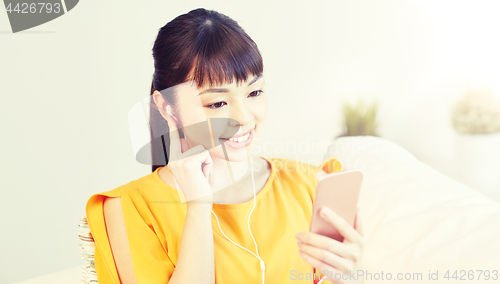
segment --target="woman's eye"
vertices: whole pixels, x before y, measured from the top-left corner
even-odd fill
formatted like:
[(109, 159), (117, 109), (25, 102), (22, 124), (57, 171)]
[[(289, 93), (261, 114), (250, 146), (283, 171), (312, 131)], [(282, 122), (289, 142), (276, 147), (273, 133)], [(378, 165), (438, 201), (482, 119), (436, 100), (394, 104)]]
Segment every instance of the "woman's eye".
[(220, 108), (225, 105), (228, 104), (222, 101), (220, 102), (218, 102), (207, 106), (208, 108), (215, 109)]
[(251, 92), (248, 97), (256, 97), (260, 95), (263, 91), (261, 90), (257, 90), (252, 92)]

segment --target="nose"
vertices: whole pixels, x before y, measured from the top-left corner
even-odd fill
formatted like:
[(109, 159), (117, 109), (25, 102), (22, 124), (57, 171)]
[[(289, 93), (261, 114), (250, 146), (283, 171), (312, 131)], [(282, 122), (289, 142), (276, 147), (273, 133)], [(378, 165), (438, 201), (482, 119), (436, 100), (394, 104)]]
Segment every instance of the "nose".
[(242, 126), (247, 125), (252, 122), (253, 116), (251, 109), (243, 102), (239, 102), (232, 105), (229, 119), (230, 118), (229, 122), (230, 126)]

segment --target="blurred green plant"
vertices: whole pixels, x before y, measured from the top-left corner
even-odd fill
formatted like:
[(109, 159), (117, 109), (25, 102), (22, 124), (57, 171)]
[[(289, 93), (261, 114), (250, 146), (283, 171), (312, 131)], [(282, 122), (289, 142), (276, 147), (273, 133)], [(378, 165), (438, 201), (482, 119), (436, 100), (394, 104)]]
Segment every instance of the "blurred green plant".
[(364, 135), (378, 136), (377, 131), (378, 126), (376, 121), (377, 115), (377, 100), (371, 103), (366, 103), (360, 98), (356, 104), (352, 105), (347, 102), (343, 102), (343, 107), (342, 105), (344, 119), (345, 129), (344, 133), (338, 137), (347, 136), (366, 136)]
[(482, 134), (500, 133), (500, 102), (493, 97), (488, 91), (474, 91), (469, 88), (461, 98), (453, 105), (451, 118), (453, 127), (458, 133), (471, 135)]

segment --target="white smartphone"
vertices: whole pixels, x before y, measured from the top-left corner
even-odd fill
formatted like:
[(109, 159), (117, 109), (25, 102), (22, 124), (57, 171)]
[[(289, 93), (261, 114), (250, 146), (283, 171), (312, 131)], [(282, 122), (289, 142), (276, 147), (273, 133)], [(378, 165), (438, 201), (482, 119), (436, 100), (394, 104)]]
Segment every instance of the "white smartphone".
[(343, 243), (344, 238), (332, 224), (319, 215), (320, 209), (326, 206), (347, 221), (351, 226), (354, 226), (354, 221), (357, 209), (357, 205), (363, 177), (363, 170), (348, 170), (325, 175), (319, 179), (317, 189), (310, 228), (311, 232), (329, 237)]

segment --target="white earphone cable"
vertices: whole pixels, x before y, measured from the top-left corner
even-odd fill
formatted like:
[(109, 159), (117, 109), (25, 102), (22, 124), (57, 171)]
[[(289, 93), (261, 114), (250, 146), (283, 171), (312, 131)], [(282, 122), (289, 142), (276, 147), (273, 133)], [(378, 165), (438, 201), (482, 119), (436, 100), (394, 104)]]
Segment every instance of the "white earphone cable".
[(266, 269), (264, 261), (261, 258), (258, 252), (258, 247), (251, 231), (250, 226), (250, 217), (256, 205), (256, 190), (253, 170), (254, 172), (253, 164), (253, 160), (252, 156), (250, 156), (251, 162), (251, 172), (254, 191), (254, 204), (248, 218), (248, 227), (252, 238), (256, 247), (256, 251), (257, 255), (252, 252), (249, 250), (237, 244), (231, 240), (226, 236), (222, 230), (217, 216), (213, 210), (212, 211), (212, 212), (216, 218), (219, 228), (222, 234), (232, 243), (245, 250), (249, 252), (253, 255), (260, 261), (260, 265), (262, 273), (262, 284), (264, 284), (265, 276), (265, 269)]
[(325, 279), (326, 281), (327, 277), (328, 276), (323, 276), (319, 282), (316, 284), (320, 284), (324, 282)]

